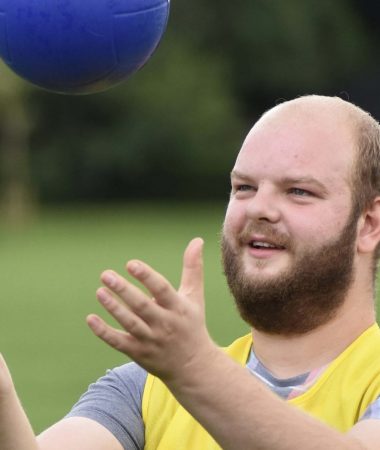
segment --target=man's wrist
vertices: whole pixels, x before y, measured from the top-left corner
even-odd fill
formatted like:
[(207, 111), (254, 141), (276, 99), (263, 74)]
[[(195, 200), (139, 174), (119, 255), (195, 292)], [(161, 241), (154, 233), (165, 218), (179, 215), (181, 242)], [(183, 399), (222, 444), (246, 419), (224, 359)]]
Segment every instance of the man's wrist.
[(234, 364), (226, 354), (210, 339), (208, 345), (204, 345), (178, 370), (170, 376), (162, 380), (168, 387), (176, 397), (190, 395), (203, 391), (203, 386), (209, 386), (211, 382), (217, 379), (219, 374), (224, 372), (230, 368)]

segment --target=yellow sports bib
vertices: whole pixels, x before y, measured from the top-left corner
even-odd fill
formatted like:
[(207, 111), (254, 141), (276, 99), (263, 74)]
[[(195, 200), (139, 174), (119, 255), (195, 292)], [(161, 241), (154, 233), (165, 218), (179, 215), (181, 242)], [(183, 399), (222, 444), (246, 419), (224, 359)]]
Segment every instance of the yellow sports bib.
[[(380, 396), (380, 329), (375, 323), (355, 341), (339, 356), (329, 366), (312, 387), (303, 394), (289, 401), (292, 404), (337, 430), (344, 432), (350, 429), (359, 419), (370, 404)], [(220, 450), (221, 448), (196, 420), (180, 405), (161, 381), (152, 375), (148, 375), (143, 395), (142, 408), (143, 419), (145, 426), (145, 450)], [(244, 366), (248, 359), (252, 343), (251, 334), (239, 339), (226, 349), (227, 354)]]

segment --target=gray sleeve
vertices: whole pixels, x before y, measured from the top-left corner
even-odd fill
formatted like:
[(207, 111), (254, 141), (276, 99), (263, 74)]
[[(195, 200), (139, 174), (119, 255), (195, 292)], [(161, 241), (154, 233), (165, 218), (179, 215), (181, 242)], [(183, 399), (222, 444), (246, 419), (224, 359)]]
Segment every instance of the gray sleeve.
[(371, 404), (370, 404), (362, 416), (359, 420), (359, 421), (369, 419), (380, 419), (380, 396)]
[(129, 363), (108, 371), (105, 376), (89, 386), (87, 392), (83, 394), (66, 417), (84, 417), (95, 420), (109, 430), (119, 441), (125, 450), (143, 450), (145, 444), (144, 439), (144, 426), (142, 418), (142, 396), (147, 376), (147, 372), (135, 363)]

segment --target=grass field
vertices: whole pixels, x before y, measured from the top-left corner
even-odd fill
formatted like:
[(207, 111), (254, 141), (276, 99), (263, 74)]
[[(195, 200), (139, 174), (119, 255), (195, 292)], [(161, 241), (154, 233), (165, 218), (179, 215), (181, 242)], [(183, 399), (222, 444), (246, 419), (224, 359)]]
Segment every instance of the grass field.
[(106, 369), (126, 362), (126, 357), (110, 349), (91, 334), (84, 320), (88, 312), (101, 312), (94, 295), (101, 270), (111, 267), (122, 272), (126, 260), (134, 257), (144, 259), (166, 275), (176, 286), (179, 281), (183, 248), (193, 236), (202, 236), (205, 240), (205, 262), (207, 313), (210, 331), (218, 343), (225, 344), (248, 329), (237, 317), (222, 275), (219, 253), (219, 233), (224, 213), (224, 205), (160, 205), (146, 204), (142, 206), (131, 205), (109, 208), (81, 208), (44, 211), (33, 225), (23, 229), (12, 230), (0, 227), (2, 292), (0, 320), (0, 349), (10, 366), (19, 394), (36, 431), (40, 431), (63, 416), (90, 382), (103, 375)]
[(81, 208), (44, 211), (33, 225), (23, 229), (12, 230), (0, 227), (2, 294), (0, 321), (0, 351), (4, 354), (12, 372), (19, 394), (36, 431), (40, 431), (62, 417), (92, 381), (103, 375), (106, 369), (126, 362), (126, 357), (112, 350), (92, 335), (85, 323), (85, 316), (90, 312), (97, 312), (106, 317), (94, 298), (100, 272), (107, 267), (123, 272), (125, 260), (132, 258), (144, 259), (164, 274), (177, 286), (179, 280), (183, 248), (192, 237), (201, 236), (205, 239), (205, 275), (208, 325), (212, 335), (219, 344), (224, 345), (246, 331), (247, 327), (238, 318), (222, 274), (219, 252), (219, 233), (224, 213), (224, 204), (186, 205), (160, 205), (146, 204), (141, 206), (130, 205), (108, 208)]

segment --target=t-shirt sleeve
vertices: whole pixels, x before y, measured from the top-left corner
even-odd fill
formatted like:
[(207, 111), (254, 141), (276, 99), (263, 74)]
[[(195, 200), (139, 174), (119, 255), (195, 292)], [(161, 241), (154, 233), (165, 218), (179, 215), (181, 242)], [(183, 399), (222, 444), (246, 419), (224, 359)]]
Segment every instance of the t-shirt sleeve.
[(107, 371), (106, 375), (101, 378), (96, 382), (90, 385), (86, 393), (83, 394), (66, 417), (85, 417), (96, 421), (109, 430), (119, 441), (125, 450), (142, 450), (144, 447), (144, 424), (142, 418), (142, 396), (147, 376), (147, 372), (135, 363), (129, 363), (111, 370)]
[(370, 404), (360, 419), (361, 422), (361, 420), (372, 419), (380, 419), (380, 395), (374, 402)]

